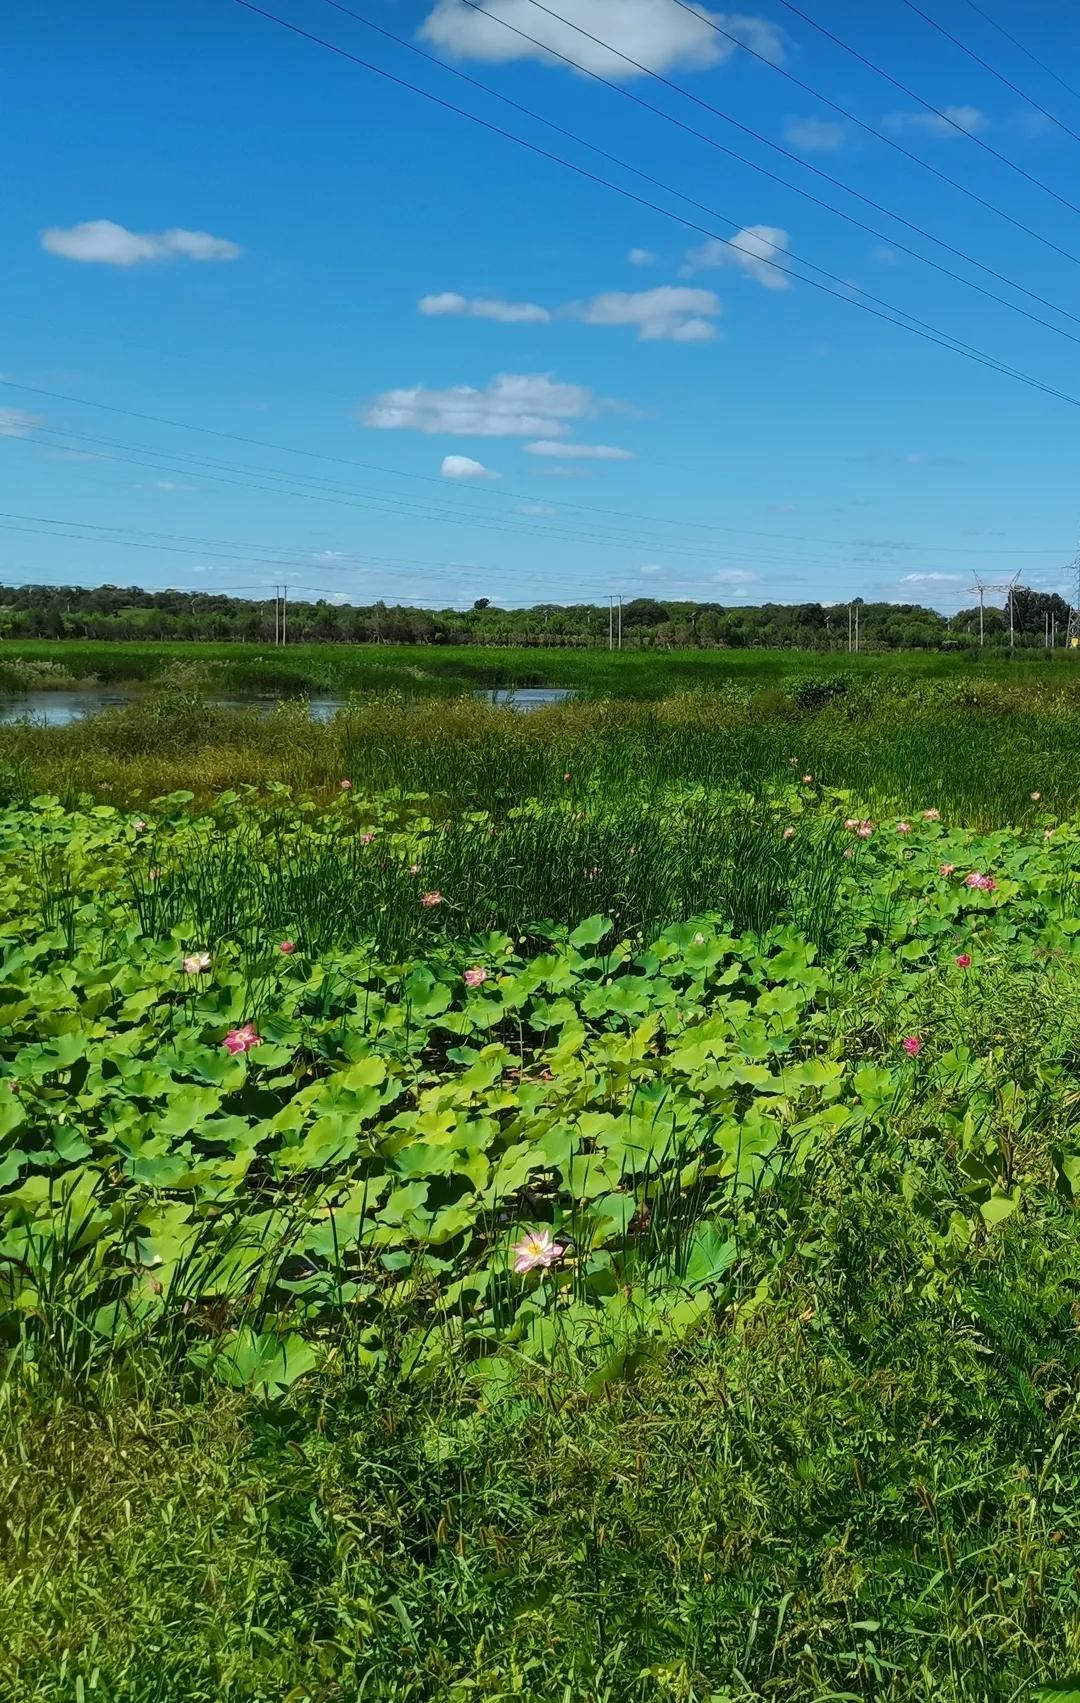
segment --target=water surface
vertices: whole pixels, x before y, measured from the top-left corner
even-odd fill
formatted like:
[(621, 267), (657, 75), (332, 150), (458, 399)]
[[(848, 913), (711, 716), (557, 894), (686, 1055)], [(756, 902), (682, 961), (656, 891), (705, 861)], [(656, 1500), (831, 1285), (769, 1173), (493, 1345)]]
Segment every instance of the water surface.
[[(0, 725), (28, 719), (45, 726), (65, 726), (106, 709), (119, 708), (138, 702), (144, 694), (135, 688), (88, 687), (68, 690), (36, 690), (0, 697)], [(572, 694), (567, 688), (533, 687), (482, 691), (476, 694), (499, 706), (523, 713), (569, 698)], [(274, 697), (252, 694), (247, 696), (213, 697), (206, 701), (216, 708), (254, 708), (270, 714), (280, 700)], [(309, 700), (311, 718), (319, 723), (329, 721), (348, 701), (340, 696), (319, 696)]]

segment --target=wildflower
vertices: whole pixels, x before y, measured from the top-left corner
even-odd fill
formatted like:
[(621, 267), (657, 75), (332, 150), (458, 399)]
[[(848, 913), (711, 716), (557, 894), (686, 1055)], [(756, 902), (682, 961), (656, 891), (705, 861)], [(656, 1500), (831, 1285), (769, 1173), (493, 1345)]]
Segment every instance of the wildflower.
[(866, 820), (861, 821), (857, 829), (857, 833), (860, 838), (867, 839), (874, 833), (875, 824), (867, 818)]
[(564, 1247), (554, 1242), (551, 1231), (546, 1228), (539, 1231), (527, 1233), (512, 1250), (514, 1257), (514, 1269), (516, 1273), (523, 1274), (537, 1267), (548, 1269), (558, 1261), (565, 1251)]
[(902, 821), (897, 824), (897, 832), (903, 835), (909, 834), (911, 831), (911, 824), (905, 821)]
[(242, 1054), (262, 1044), (261, 1038), (255, 1028), (254, 1024), (249, 1022), (241, 1027), (230, 1031), (226, 1036), (223, 1043), (226, 1049), (233, 1055)]
[(1050, 840), (1053, 836), (1054, 830), (1051, 826), (1043, 829), (1043, 836), (1044, 840)]
[(136, 833), (140, 833), (146, 831), (148, 825), (145, 819), (138, 818), (134, 820), (132, 824), (133, 829)]
[(793, 838), (795, 834), (795, 827), (790, 825), (783, 830), (783, 840), (789, 840)]
[(933, 807), (922, 811), (923, 819), (929, 821), (936, 821), (940, 820), (941, 813), (939, 809)]
[(802, 784), (806, 786), (810, 786), (814, 784), (814, 775), (809, 773), (802, 776)]
[(155, 882), (161, 879), (162, 871), (159, 867), (153, 867), (148, 870), (148, 879)]
[(964, 952), (957, 955), (955, 959), (955, 963), (958, 968), (965, 970), (970, 967), (972, 960), (970, 954)]
[(482, 967), (477, 966), (466, 969), (463, 980), (470, 989), (479, 988), (487, 979), (487, 971)]
[(909, 1035), (903, 1039), (902, 1044), (903, 1049), (908, 1056), (915, 1057), (921, 1050), (923, 1043), (921, 1038), (916, 1035)]
[(563, 775), (563, 782), (568, 784), (571, 780), (571, 773), (567, 770)]
[(280, 943), (278, 949), (281, 954), (287, 956), (293, 954), (296, 949), (295, 942), (290, 939), (286, 939)]
[(844, 859), (851, 859), (854, 855), (854, 848), (849, 847), (844, 850), (843, 855)]
[(418, 864), (411, 864), (408, 871), (411, 876), (419, 875), (421, 866)]
[(943, 862), (939, 867), (939, 874), (945, 877), (950, 876), (955, 873), (956, 865), (948, 862)]
[(211, 963), (211, 955), (206, 951), (188, 954), (184, 957), (182, 966), (185, 973), (190, 976), (196, 976), (210, 969)]
[(424, 908), (435, 908), (443, 902), (443, 895), (438, 890), (422, 893), (420, 902)]
[(352, 789), (352, 782), (348, 779), (341, 779), (339, 783), (340, 791), (347, 792)]
[(365, 831), (360, 837), (362, 844), (367, 845), (371, 844), (375, 837), (375, 833), (372, 831)]
[(993, 878), (978, 871), (973, 871), (964, 879), (964, 885), (971, 889), (989, 892), (996, 890), (996, 882)]
[(1040, 791), (1036, 790), (1032, 790), (1029, 795), (1032, 802), (1039, 802), (1042, 796)]
[(856, 831), (860, 826), (860, 819), (854, 818), (847, 818), (844, 824), (845, 829), (849, 831)]

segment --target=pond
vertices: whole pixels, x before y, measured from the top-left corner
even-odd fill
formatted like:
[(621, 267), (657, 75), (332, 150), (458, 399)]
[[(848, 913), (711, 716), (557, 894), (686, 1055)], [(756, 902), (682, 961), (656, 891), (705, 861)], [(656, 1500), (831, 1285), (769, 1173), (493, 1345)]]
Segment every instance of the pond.
[[(8, 724), (29, 718), (41, 725), (65, 726), (106, 709), (122, 707), (137, 702), (142, 694), (135, 688), (86, 687), (68, 690), (39, 690), (0, 696), (0, 724)], [(572, 694), (568, 689), (551, 687), (484, 690), (476, 694), (499, 706), (523, 713), (568, 699)], [(271, 713), (279, 699), (253, 694), (245, 697), (215, 697), (207, 701), (216, 708), (256, 708), (265, 713)], [(313, 721), (327, 722), (346, 705), (347, 699), (334, 696), (321, 696), (310, 700), (310, 711)]]

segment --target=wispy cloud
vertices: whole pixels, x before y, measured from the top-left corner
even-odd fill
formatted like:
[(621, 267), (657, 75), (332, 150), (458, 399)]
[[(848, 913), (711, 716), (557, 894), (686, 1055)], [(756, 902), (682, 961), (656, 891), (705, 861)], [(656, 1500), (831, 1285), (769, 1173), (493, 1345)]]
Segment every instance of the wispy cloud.
[(742, 229), (727, 243), (714, 238), (686, 252), (684, 275), (690, 275), (703, 270), (726, 268), (740, 270), (769, 290), (780, 291), (790, 289), (791, 281), (785, 272), (777, 269), (777, 262), (782, 264), (790, 237), (785, 230), (767, 225), (754, 225)]
[(639, 341), (699, 342), (715, 339), (716, 328), (712, 321), (722, 313), (722, 303), (712, 290), (669, 285), (638, 292), (605, 292), (587, 302), (572, 304), (566, 311), (569, 316), (591, 325), (630, 326), (637, 328)]
[(568, 432), (570, 423), (616, 405), (581, 385), (557, 381), (549, 374), (500, 373), (481, 389), (466, 385), (434, 390), (421, 384), (382, 392), (360, 410), (361, 423), (378, 430), (414, 430), (422, 433), (485, 437), (558, 437)]
[(846, 139), (846, 128), (837, 122), (818, 118), (790, 118), (784, 126), (784, 137), (793, 146), (805, 152), (834, 152), (842, 147)]
[(523, 445), (525, 453), (540, 457), (546, 457), (618, 461), (626, 461), (635, 459), (633, 452), (626, 449), (602, 444), (583, 444), (561, 441), (546, 441), (542, 440)]
[(887, 114), (884, 120), (885, 126), (893, 132), (920, 132), (926, 135), (955, 138), (962, 132), (969, 134), (980, 133), (988, 127), (988, 121), (981, 109), (971, 105), (950, 105), (941, 109), (941, 113), (914, 111), (900, 111)]
[(549, 310), (537, 304), (529, 302), (514, 302), (498, 298), (468, 297), (452, 292), (426, 295), (419, 301), (419, 311), (426, 316), (465, 316), (496, 321), (505, 324), (528, 323), (548, 323), (551, 317)]
[(22, 409), (14, 407), (0, 408), (0, 437), (25, 438), (44, 424), (42, 418)]
[(51, 227), (41, 232), (41, 245), (47, 252), (80, 263), (103, 264), (127, 268), (141, 263), (167, 261), (182, 258), (201, 263), (233, 261), (241, 255), (242, 249), (235, 242), (200, 231), (172, 228), (159, 233), (136, 233), (110, 220), (95, 220), (81, 223), (69, 228)]

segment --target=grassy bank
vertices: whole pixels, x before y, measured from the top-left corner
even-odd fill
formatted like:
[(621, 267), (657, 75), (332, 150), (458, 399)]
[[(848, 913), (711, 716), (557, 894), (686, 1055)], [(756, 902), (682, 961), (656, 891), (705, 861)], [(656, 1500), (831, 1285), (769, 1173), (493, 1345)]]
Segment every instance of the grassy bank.
[(647, 699), (738, 684), (761, 688), (811, 676), (869, 681), (894, 678), (952, 680), (1022, 680), (1035, 688), (1074, 689), (1078, 676), (1076, 659), (1063, 652), (1023, 651), (1014, 662), (1003, 652), (941, 654), (928, 652), (859, 657), (787, 650), (591, 651), (555, 648), (490, 648), (439, 646), (310, 644), (277, 648), (265, 644), (7, 640), (0, 647), (0, 692), (95, 683), (113, 685), (160, 682), (176, 665), (198, 671), (203, 688), (210, 693), (401, 693), (412, 696), (452, 696), (479, 688), (562, 686), (584, 696)]
[[(1033, 688), (1024, 680), (922, 680), (897, 673), (866, 684), (803, 678), (760, 689), (741, 685), (653, 702), (616, 701), (574, 702), (519, 716), (470, 698), (412, 703), (395, 696), (358, 701), (325, 724), (312, 725), (305, 702), (283, 704), (272, 714), (215, 707), (184, 683), (61, 729), (22, 724), (0, 727), (0, 797), (15, 799), (48, 792), (70, 803), (89, 793), (104, 801), (141, 803), (182, 788), (204, 800), (226, 789), (282, 784), (326, 799), (348, 778), (359, 791), (434, 799), (443, 809), (487, 808), (502, 815), (528, 799), (608, 799), (613, 813), (661, 810), (695, 788), (759, 796), (807, 772), (821, 785), (849, 790), (866, 806), (916, 811), (932, 801), (973, 826), (1034, 820), (1033, 789), (1060, 814), (1080, 808), (1080, 773), (1072, 756), (1080, 742), (1080, 703), (1070, 690)], [(627, 844), (645, 832), (627, 825)]]

